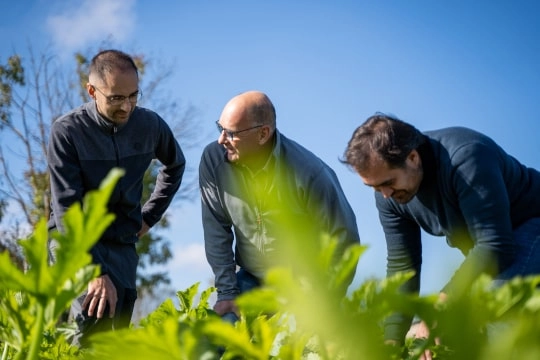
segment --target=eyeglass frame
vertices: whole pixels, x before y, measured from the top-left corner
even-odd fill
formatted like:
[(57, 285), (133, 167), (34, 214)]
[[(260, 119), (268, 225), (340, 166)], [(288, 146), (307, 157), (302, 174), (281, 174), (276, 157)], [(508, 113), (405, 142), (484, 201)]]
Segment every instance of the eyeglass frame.
[(106, 98), (108, 104), (115, 106), (123, 105), (126, 100), (126, 99), (132, 104), (134, 104), (138, 102), (142, 96), (142, 91), (139, 89), (135, 92), (127, 96), (121, 95), (107, 95), (101, 90), (97, 87), (95, 85), (89, 84), (91, 86), (100, 93)]
[(240, 133), (262, 127), (266, 124), (260, 124), (246, 129), (234, 131), (229, 130), (224, 128), (219, 124), (219, 120), (216, 120), (216, 125), (219, 132), (221, 135), (224, 131), (229, 141), (233, 141), (234, 140), (234, 136)]

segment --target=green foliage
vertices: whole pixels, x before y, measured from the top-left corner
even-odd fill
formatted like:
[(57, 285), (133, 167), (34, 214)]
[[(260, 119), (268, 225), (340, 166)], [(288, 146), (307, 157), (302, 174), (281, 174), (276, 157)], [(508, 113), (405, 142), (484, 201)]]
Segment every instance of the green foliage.
[[(104, 182), (99, 191), (87, 194), (83, 208), (75, 204), (65, 216), (65, 233), (48, 234), (43, 221), (33, 235), (21, 243), (30, 267), (24, 272), (14, 265), (6, 254), (0, 255), (0, 347), (3, 352), (2, 359), (207, 359), (281, 359), (285, 360), (418, 359), (425, 349), (431, 349), (435, 359), (477, 359), (481, 360), (540, 359), (540, 277), (516, 278), (495, 289), (488, 276), (479, 277), (460, 297), (449, 297), (445, 303), (439, 303), (437, 294), (422, 296), (405, 295), (397, 290), (414, 274), (404, 273), (383, 280), (369, 279), (349, 291), (343, 291), (366, 247), (357, 245), (347, 248), (342, 255), (335, 240), (323, 236), (319, 249), (310, 256), (299, 257), (296, 251), (281, 252), (291, 257), (269, 270), (263, 286), (236, 298), (242, 317), (234, 325), (224, 321), (211, 309), (210, 299), (217, 289), (210, 287), (199, 293), (199, 283), (176, 293), (177, 303), (168, 298), (137, 325), (130, 328), (96, 334), (90, 338), (90, 346), (82, 350), (70, 345), (66, 339), (69, 330), (57, 327), (57, 319), (98, 270), (90, 264), (89, 250), (113, 218), (106, 211), (107, 198), (121, 173), (113, 172)], [(422, 319), (431, 327), (430, 339), (408, 339), (403, 347), (385, 346), (382, 334), (382, 321), (395, 311)], [(49, 235), (59, 243), (55, 263), (50, 265), (46, 248)], [(441, 345), (435, 345), (434, 338), (441, 339)], [(287, 265), (296, 260), (296, 267)]]
[[(319, 257), (303, 259), (313, 270), (300, 276), (288, 267), (276, 267), (269, 272), (264, 286), (242, 295), (236, 300), (243, 317), (234, 325), (223, 321), (208, 308), (208, 297), (216, 289), (208, 288), (201, 296), (199, 304), (194, 304), (199, 284), (177, 294), (181, 309), (176, 309), (170, 298), (166, 301), (135, 328), (119, 332), (96, 335), (91, 358), (115, 358), (128, 353), (132, 358), (218, 359), (417, 359), (425, 349), (430, 349), (436, 359), (509, 359), (517, 354), (519, 358), (532, 359), (539, 355), (540, 294), (537, 288), (539, 278), (517, 278), (494, 290), (488, 277), (480, 277), (466, 296), (444, 304), (437, 302), (438, 295), (416, 296), (402, 294), (397, 289), (414, 274), (400, 274), (384, 280), (373, 279), (366, 281), (346, 295), (341, 294), (338, 279), (348, 278), (343, 272), (365, 251), (365, 247), (357, 246), (351, 247), (336, 266), (328, 267), (337, 245), (327, 239)], [(428, 340), (409, 339), (402, 348), (384, 345), (381, 325), (384, 318), (395, 311), (418, 316), (432, 326), (432, 335)], [(434, 345), (434, 337), (440, 337), (443, 345)]]
[(166, 300), (156, 310), (140, 321), (139, 327), (112, 332), (97, 334), (91, 339), (93, 347), (84, 353), (84, 358), (89, 359), (118, 358), (141, 359), (211, 359), (216, 347), (205, 341), (205, 335), (202, 329), (209, 317), (219, 318), (209, 309), (208, 299), (215, 288), (209, 288), (201, 294), (198, 304), (194, 300), (198, 292), (198, 283), (184, 291), (178, 291), (177, 296), (181, 305), (180, 309), (176, 308), (171, 299)]
[[(44, 358), (39, 354), (45, 334), (55, 332), (55, 326), (61, 314), (69, 307), (72, 300), (84, 290), (88, 282), (99, 274), (99, 269), (91, 265), (91, 258), (88, 252), (104, 230), (114, 218), (107, 212), (107, 201), (117, 181), (124, 172), (120, 170), (113, 170), (103, 182), (99, 191), (87, 193), (82, 210), (79, 204), (73, 205), (66, 213), (64, 219), (65, 233), (54, 232), (49, 235), (44, 218), (40, 221), (31, 237), (20, 242), (29, 265), (27, 270), (23, 271), (11, 262), (8, 253), (0, 253), (0, 287), (2, 291), (0, 303), (0, 320), (4, 342), (18, 351), (17, 359), (25, 355), (27, 359)], [(49, 236), (59, 244), (55, 253), (56, 261), (52, 265), (48, 248)], [(65, 342), (60, 341), (58, 346), (62, 347)]]

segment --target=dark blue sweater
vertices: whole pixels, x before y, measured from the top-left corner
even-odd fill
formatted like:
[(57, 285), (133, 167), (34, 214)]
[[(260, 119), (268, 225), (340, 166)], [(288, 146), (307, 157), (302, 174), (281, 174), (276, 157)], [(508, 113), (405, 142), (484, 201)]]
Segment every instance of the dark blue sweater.
[[(491, 139), (470, 129), (454, 127), (425, 133), (427, 142), (418, 149), (422, 160), (424, 178), (417, 194), (408, 204), (400, 205), (390, 198), (385, 200), (380, 193), (376, 193), (376, 202), (387, 243), (387, 275), (399, 272), (413, 270), (417, 273), (404, 287), (405, 292), (418, 292), (420, 288), (420, 273), (422, 261), (421, 229), (434, 236), (445, 236), (449, 245), (460, 249), (466, 256), (465, 260), (444, 288), (443, 292), (452, 293), (458, 289), (457, 285), (484, 272), (494, 275), (511, 265), (514, 259), (514, 248), (512, 230), (529, 219), (540, 216), (540, 172), (527, 167), (508, 154)], [(386, 338), (402, 340), (410, 324), (410, 318), (395, 316), (388, 318), (386, 326)]]

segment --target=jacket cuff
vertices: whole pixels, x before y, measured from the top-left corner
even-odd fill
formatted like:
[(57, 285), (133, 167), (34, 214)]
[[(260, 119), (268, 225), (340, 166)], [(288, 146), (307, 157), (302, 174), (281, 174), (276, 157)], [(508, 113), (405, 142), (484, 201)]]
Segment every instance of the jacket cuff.
[(149, 214), (143, 214), (142, 217), (143, 221), (151, 228), (162, 218), (160, 217), (151, 216), (150, 214)]

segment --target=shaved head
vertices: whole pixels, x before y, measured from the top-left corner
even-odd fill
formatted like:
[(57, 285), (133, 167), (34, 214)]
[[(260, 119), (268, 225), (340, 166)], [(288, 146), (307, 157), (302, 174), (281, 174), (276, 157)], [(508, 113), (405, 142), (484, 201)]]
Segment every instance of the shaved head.
[[(235, 96), (229, 100), (225, 106), (218, 121), (218, 126), (222, 129), (218, 142), (226, 148), (229, 161), (243, 164), (254, 169), (262, 168), (266, 162), (273, 148), (276, 135), (276, 114), (274, 106), (268, 96), (262, 92), (258, 91), (248, 91)], [(226, 132), (237, 135), (227, 135)]]
[(271, 101), (267, 95), (259, 91), (247, 91), (236, 96), (227, 103), (223, 111), (224, 114), (234, 115), (254, 124), (265, 124), (270, 125), (274, 130), (276, 123), (276, 114), (275, 109)]

